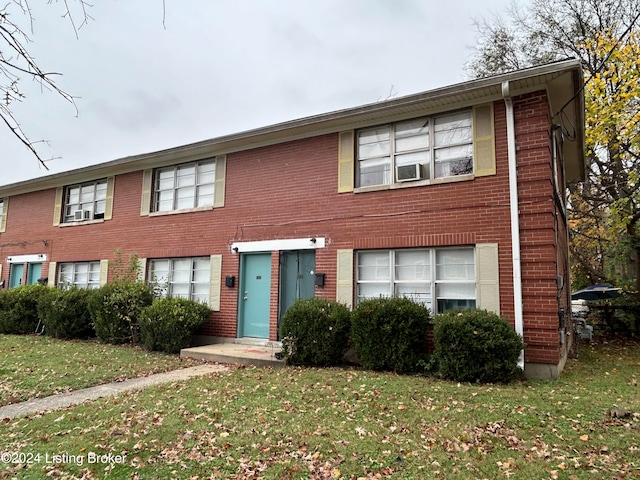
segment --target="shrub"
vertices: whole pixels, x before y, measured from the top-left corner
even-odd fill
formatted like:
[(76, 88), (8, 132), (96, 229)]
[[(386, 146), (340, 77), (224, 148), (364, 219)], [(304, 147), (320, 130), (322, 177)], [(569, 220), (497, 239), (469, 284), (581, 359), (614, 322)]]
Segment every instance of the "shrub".
[(0, 295), (0, 333), (7, 334), (31, 334), (35, 333), (39, 320), (37, 307), (39, 297), (49, 288), (43, 285), (36, 284), (32, 285), (26, 285), (11, 289), (4, 292)]
[(210, 319), (211, 311), (208, 306), (202, 303), (180, 298), (164, 298), (154, 301), (152, 305), (145, 307), (142, 311), (139, 318), (140, 332), (142, 343), (148, 350), (158, 350), (170, 353), (178, 353), (180, 349), (189, 346), (193, 333)]
[(53, 337), (67, 339), (84, 339), (94, 336), (95, 332), (90, 314), (88, 309), (89, 297), (94, 294), (95, 290), (76, 288), (66, 290), (55, 288), (48, 288), (41, 296), (38, 303), (38, 314), (45, 326), (45, 333)]
[(445, 378), (456, 381), (485, 382), (508, 382), (518, 376), (521, 372), (517, 365), (519, 356), (524, 346), (522, 339), (508, 322), (494, 313), (483, 310), (470, 309), (446, 312), (435, 317), (434, 336), (435, 351), (432, 358), (436, 372)]
[(365, 368), (375, 370), (390, 370), (398, 372), (409, 372), (418, 370), (423, 355), (430, 318), (429, 310), (422, 304), (417, 303), (410, 299), (402, 297), (372, 299), (360, 302), (353, 312), (352, 321), (352, 341), (355, 352)]
[(286, 363), (293, 365), (306, 365), (325, 366), (336, 365), (341, 363), (348, 346), (350, 326), (350, 310), (344, 305), (336, 302), (318, 298), (298, 299), (283, 315), (281, 324), (282, 352)]
[(139, 326), (138, 322), (140, 314), (143, 308), (151, 304), (153, 300), (153, 294), (150, 287), (144, 282), (116, 281), (100, 287), (95, 294), (90, 296), (89, 308), (95, 329), (96, 335), (103, 342), (115, 344), (139, 342)]

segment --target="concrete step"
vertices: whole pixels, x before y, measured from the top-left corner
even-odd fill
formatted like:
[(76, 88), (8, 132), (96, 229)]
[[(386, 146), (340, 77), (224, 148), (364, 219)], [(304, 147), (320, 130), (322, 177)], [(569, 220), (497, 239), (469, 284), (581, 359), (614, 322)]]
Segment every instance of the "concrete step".
[(262, 366), (281, 367), (285, 365), (283, 360), (276, 359), (276, 354), (281, 353), (281, 348), (278, 344), (260, 345), (241, 343), (218, 343), (182, 349), (180, 353), (180, 357), (219, 363)]

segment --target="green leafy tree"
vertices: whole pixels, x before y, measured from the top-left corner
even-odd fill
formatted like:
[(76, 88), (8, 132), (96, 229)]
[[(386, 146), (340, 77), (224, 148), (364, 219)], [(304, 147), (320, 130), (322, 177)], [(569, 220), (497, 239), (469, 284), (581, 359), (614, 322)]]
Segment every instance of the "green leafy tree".
[(581, 216), (589, 220), (603, 216), (601, 238), (609, 241), (605, 254), (610, 261), (604, 261), (604, 277), (626, 287), (633, 287), (640, 292), (640, 209), (640, 71), (636, 62), (640, 56), (640, 34), (632, 31), (625, 38), (616, 38), (607, 31), (585, 42), (585, 47), (602, 58), (602, 68), (592, 74), (585, 89), (586, 119), (586, 144), (590, 165), (587, 180), (573, 196), (581, 195), (587, 207), (575, 212), (575, 217)]
[(512, 6), (507, 15), (508, 20), (498, 17), (490, 21), (483, 19), (476, 22), (480, 38), (475, 54), (467, 65), (468, 72), (476, 78), (571, 57), (580, 58), (585, 74), (585, 115), (587, 163), (588, 169), (585, 182), (569, 184), (571, 244), (574, 277), (583, 283), (608, 281), (640, 291), (640, 184), (637, 177), (640, 167), (640, 137), (638, 133), (640, 82), (638, 67), (640, 0), (534, 0), (525, 7)]

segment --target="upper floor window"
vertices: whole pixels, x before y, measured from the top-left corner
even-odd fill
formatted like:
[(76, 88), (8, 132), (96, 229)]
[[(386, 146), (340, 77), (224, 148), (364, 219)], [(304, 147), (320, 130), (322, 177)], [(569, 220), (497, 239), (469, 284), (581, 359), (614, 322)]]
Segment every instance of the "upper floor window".
[(99, 180), (65, 187), (64, 196), (64, 210), (63, 223), (100, 219), (105, 218), (105, 209), (107, 197), (107, 178)]
[(60, 288), (69, 288), (73, 287), (80, 288), (87, 288), (94, 289), (100, 287), (100, 261), (94, 262), (86, 262), (60, 263), (59, 266), (57, 284)]
[(466, 110), (449, 114), (431, 117), (425, 117), (362, 130), (357, 133), (357, 141), (358, 187), (392, 184), (398, 182), (456, 176), (473, 173), (473, 145), (472, 110)]
[(149, 281), (159, 288), (162, 296), (184, 298), (205, 303), (209, 303), (210, 283), (210, 257), (193, 257), (191, 258), (154, 259), (149, 262)]
[(163, 168), (156, 170), (155, 174), (153, 211), (160, 212), (195, 208), (214, 205), (214, 196), (216, 165), (215, 158), (201, 161)]
[(357, 282), (357, 300), (382, 297), (404, 296), (425, 304), (434, 314), (457, 308), (476, 308), (476, 289), (475, 248), (466, 247), (461, 248), (416, 249), (361, 251), (357, 254), (356, 278)]

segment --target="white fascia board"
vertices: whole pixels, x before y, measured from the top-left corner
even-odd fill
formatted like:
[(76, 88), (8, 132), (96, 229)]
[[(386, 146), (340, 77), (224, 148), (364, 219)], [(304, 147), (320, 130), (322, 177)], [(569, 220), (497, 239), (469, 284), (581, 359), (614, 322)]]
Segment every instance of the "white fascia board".
[(234, 242), (231, 246), (231, 251), (235, 253), (256, 252), (278, 251), (316, 249), (325, 247), (325, 237), (305, 237), (303, 238), (267, 240), (244, 242)]
[(30, 255), (7, 256), (7, 263), (28, 263), (43, 262), (47, 261), (47, 254), (34, 254)]

